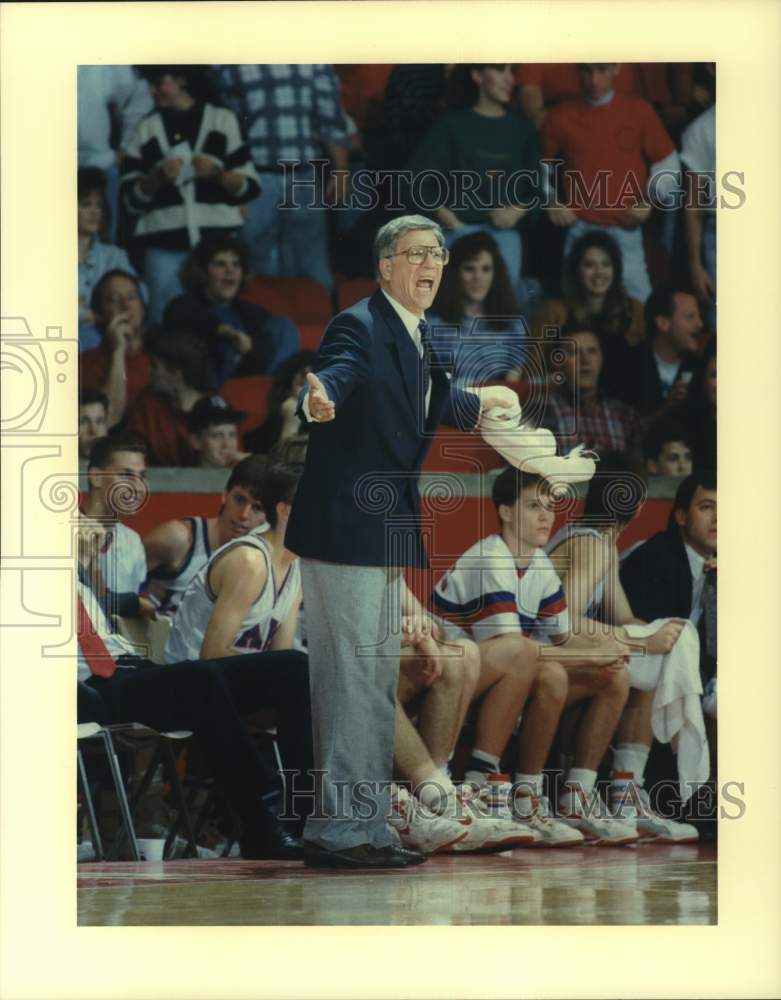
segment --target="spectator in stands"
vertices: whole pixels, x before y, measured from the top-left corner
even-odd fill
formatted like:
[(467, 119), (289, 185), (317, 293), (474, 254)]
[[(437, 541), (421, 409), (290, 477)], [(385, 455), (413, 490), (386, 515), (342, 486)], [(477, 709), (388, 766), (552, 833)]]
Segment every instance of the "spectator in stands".
[(84, 351), (99, 346), (100, 337), (90, 305), (93, 290), (103, 274), (111, 270), (120, 270), (136, 275), (124, 249), (102, 242), (101, 237), (106, 227), (105, 208), (106, 176), (98, 167), (79, 167), (77, 182), (78, 211), (77, 216), (78, 248), (79, 334), (79, 350)]
[(104, 393), (109, 403), (107, 422), (110, 429), (123, 419), (125, 412), (149, 381), (150, 359), (144, 348), (145, 311), (139, 279), (133, 274), (119, 270), (105, 273), (94, 289), (91, 305), (102, 339), (99, 346), (80, 355), (80, 376), (82, 388), (98, 389)]
[(641, 342), (645, 336), (642, 304), (628, 296), (623, 285), (623, 273), (621, 252), (614, 238), (607, 232), (593, 230), (586, 233), (575, 241), (565, 261), (562, 282), (563, 299), (548, 299), (540, 305), (534, 317), (533, 336), (541, 338), (544, 327), (561, 327), (568, 322), (588, 323), (602, 338), (607, 347), (615, 338), (632, 346)]
[[(530, 122), (507, 108), (513, 88), (512, 66), (505, 65), (471, 65), (454, 69), (469, 86), (467, 103), (461, 110), (449, 111), (440, 116), (412, 154), (406, 166), (414, 173), (436, 171), (449, 177), (451, 184), (434, 183), (431, 178), (421, 185), (419, 210), (428, 211), (441, 199), (432, 214), (445, 230), (447, 245), (473, 231), (487, 231), (495, 240), (505, 261), (512, 285), (522, 307), (527, 296), (521, 276), (522, 246), (519, 224), (529, 213), (537, 190), (533, 180), (540, 173), (539, 150), (535, 131)], [(468, 171), (480, 179), (472, 194), (467, 198), (457, 192), (452, 171)], [(515, 173), (513, 181), (507, 179)], [(524, 176), (519, 171), (530, 172)]]
[(625, 403), (604, 395), (601, 380), (604, 356), (601, 338), (586, 324), (575, 324), (564, 327), (562, 347), (564, 360), (553, 380), (555, 385), (557, 374), (562, 380), (558, 388), (551, 388), (544, 423), (557, 437), (559, 450), (562, 454), (580, 444), (602, 455), (613, 452), (632, 457), (638, 443), (639, 419), (637, 412)]
[(300, 420), (296, 413), (298, 396), (306, 381), (306, 374), (313, 370), (317, 355), (311, 351), (300, 351), (282, 363), (275, 375), (268, 397), (268, 413), (264, 424), (244, 435), (244, 446), (252, 452), (266, 454), (284, 442), (302, 435), (308, 435), (309, 425), (306, 420)]
[(108, 413), (108, 401), (105, 394), (95, 389), (86, 388), (80, 393), (79, 402), (79, 454), (80, 464), (89, 458), (92, 447), (97, 439), (105, 436), (108, 431), (107, 419)]
[(526, 331), (504, 261), (492, 236), (485, 232), (474, 232), (455, 241), (452, 246), (450, 259), (428, 318), (434, 341), (438, 335), (437, 326), (457, 327), (461, 350), (459, 368), (470, 372), (466, 382), (470, 384), (492, 378), (501, 378), (524, 365), (522, 339)]
[(696, 369), (689, 385), (686, 400), (671, 411), (683, 424), (692, 438), (695, 471), (717, 468), (717, 378), (716, 339), (712, 338), (707, 344), (700, 362)]
[[(619, 561), (618, 542), (623, 531), (637, 514), (645, 496), (642, 483), (618, 456), (608, 456), (600, 463), (598, 473), (589, 484), (582, 516), (566, 523), (545, 549), (559, 570), (567, 604), (576, 619), (601, 623), (601, 635), (613, 635), (633, 657), (629, 665), (630, 692), (614, 738), (613, 771), (609, 802), (613, 814), (636, 824), (637, 833), (661, 842), (686, 842), (698, 839), (697, 830), (688, 824), (681, 824), (654, 811), (644, 788), (646, 766), (654, 739), (651, 717), (656, 681), (652, 687), (644, 657), (670, 654), (686, 626), (685, 617), (658, 616), (661, 620), (648, 619), (656, 628), (644, 639), (633, 638), (631, 626), (646, 624), (636, 614), (622, 589), (618, 574)], [(690, 655), (682, 645), (676, 655), (685, 658)], [(689, 668), (697, 671), (697, 662), (690, 662)]]
[[(346, 122), (340, 99), (339, 83), (331, 66), (323, 64), (224, 65), (219, 68), (224, 98), (240, 117), (248, 136), (252, 157), (261, 178), (262, 196), (250, 204), (243, 237), (250, 248), (252, 270), (257, 274), (310, 277), (330, 291), (334, 286), (328, 255), (325, 211), (316, 204), (343, 204), (349, 185), (349, 158)], [(312, 162), (325, 156), (329, 161), (332, 175), (326, 180)], [(299, 161), (295, 169), (283, 170), (282, 160)], [(296, 206), (295, 210), (277, 207), (283, 203)]]
[(671, 418), (664, 417), (651, 424), (643, 436), (642, 447), (646, 473), (650, 476), (662, 476), (681, 479), (688, 477), (692, 471), (692, 451), (691, 436), (681, 423)]
[(689, 382), (696, 364), (696, 353), (699, 349), (698, 338), (703, 328), (697, 298), (689, 292), (669, 285), (654, 291), (645, 304), (646, 341), (625, 352), (625, 358), (613, 370), (610, 389), (643, 414), (654, 414), (687, 400)]
[(230, 468), (248, 456), (248, 452), (240, 452), (238, 428), (247, 415), (243, 412), (234, 409), (221, 397), (217, 395), (201, 399), (192, 407), (187, 420), (187, 425), (190, 432), (192, 448), (199, 454), (199, 468)]
[(106, 723), (141, 723), (162, 732), (184, 729), (192, 730), (218, 786), (243, 824), (239, 840), (242, 858), (295, 860), (302, 856), (301, 843), (287, 832), (277, 817), (283, 799), (280, 775), (265, 762), (243, 719), (263, 708), (274, 708), (278, 721), (280, 741), (291, 748), (291, 756), (284, 762), (287, 767), (304, 774), (311, 765), (310, 719), (307, 662), (305, 655), (296, 651), (257, 654), (253, 656), (159, 665), (137, 655), (137, 650), (112, 630), (90, 587), (79, 582), (77, 595), (78, 679), (98, 693), (106, 707)]
[(378, 146), (373, 155), (373, 165), (380, 169), (401, 169), (422, 139), (428, 132), (445, 108), (447, 82), (454, 67), (450, 64), (401, 64), (394, 67), (387, 81), (384, 98), (382, 122), (382, 135), (378, 137)]
[(232, 111), (211, 102), (206, 76), (195, 67), (158, 65), (139, 68), (148, 81), (157, 109), (139, 123), (129, 143), (122, 167), (121, 189), (125, 205), (136, 218), (134, 235), (145, 250), (144, 271), (150, 292), (150, 320), (160, 322), (166, 304), (182, 291), (178, 274), (189, 250), (207, 233), (237, 231), (244, 222), (241, 207), (259, 195), (259, 181), (238, 121)]
[[(656, 110), (666, 127), (679, 129), (681, 121), (685, 121), (686, 110), (676, 93), (680, 67), (692, 64), (632, 63), (619, 65), (615, 81), (616, 92), (634, 94), (645, 98)], [(519, 67), (516, 73), (516, 79), (520, 87), (520, 100), (523, 111), (534, 123), (537, 128), (541, 128), (547, 111), (552, 105), (578, 98), (582, 92), (577, 64), (546, 64), (525, 64)]]
[[(537, 129), (541, 129), (550, 108), (568, 100), (576, 100), (581, 96), (582, 88), (577, 64), (558, 64), (554, 63), (534, 64), (527, 63), (517, 67), (515, 77), (520, 88), (520, 104), (524, 113), (533, 123)], [(616, 73), (615, 84), (616, 93), (639, 94), (633, 64), (620, 64)]]
[(199, 456), (192, 443), (188, 422), (189, 415), (196, 403), (206, 397), (211, 387), (208, 356), (202, 342), (183, 332), (169, 332), (154, 327), (147, 336), (146, 345), (150, 360), (150, 382), (127, 410), (126, 427), (144, 435), (149, 445), (148, 461), (151, 466), (191, 466), (199, 464)]
[(690, 276), (692, 286), (704, 310), (709, 331), (716, 332), (716, 204), (715, 185), (716, 151), (715, 146), (716, 112), (714, 104), (693, 121), (683, 133), (681, 143), (681, 159), (685, 169), (686, 197), (684, 204), (684, 224)]
[[(517, 818), (538, 830), (548, 847), (587, 841), (610, 845), (637, 842), (637, 832), (609, 815), (595, 790), (597, 771), (630, 692), (625, 650), (614, 638), (585, 633), (572, 622), (560, 581), (543, 547), (549, 539), (554, 517), (545, 480), (506, 468), (494, 482), (492, 496), (498, 514), (500, 531), (481, 540), (465, 552), (437, 584), (433, 597), (434, 608), (447, 619), (447, 637), (467, 635), (479, 644), (482, 668), (475, 693), (485, 695), (479, 709), (476, 740), (465, 777), (483, 785), (501, 770), (500, 761), (519, 715), (523, 711), (518, 753), (518, 771), (514, 776), (512, 809)], [(558, 805), (565, 824), (553, 817), (543, 790), (543, 770), (564, 708), (585, 701), (589, 704), (578, 732), (575, 766), (568, 771)], [(542, 651), (554, 643), (562, 656)]]
[(273, 316), (264, 309), (239, 297), (246, 284), (249, 266), (247, 246), (243, 241), (229, 235), (212, 235), (204, 238), (189, 254), (182, 272), (182, 283), (186, 289), (185, 293), (169, 302), (164, 313), (164, 323), (167, 328), (185, 330), (200, 337), (206, 345), (212, 360), (213, 382), (218, 386), (233, 377), (271, 373), (299, 347), (299, 332), (287, 317)]
[[(130, 137), (141, 119), (153, 109), (153, 102), (147, 85), (131, 67), (118, 65), (78, 65), (77, 70), (77, 147), (79, 167), (99, 168), (106, 175), (105, 198), (108, 206), (107, 225), (109, 242), (113, 244), (118, 241), (119, 191), (119, 166)], [(118, 124), (118, 149), (112, 142), (116, 124)]]
[(88, 465), (88, 495), (79, 512), (79, 527), (83, 551), (91, 551), (91, 558), (87, 559), (91, 570), (87, 583), (98, 597), (109, 619), (114, 614), (129, 617), (154, 614), (154, 605), (143, 593), (147, 572), (144, 548), (139, 535), (123, 522), (135, 514), (147, 497), (146, 443), (138, 434), (124, 433), (101, 438), (93, 444)]
[(265, 456), (251, 455), (244, 459), (232, 470), (222, 495), (220, 507), (215, 516), (177, 519), (164, 522), (153, 529), (144, 539), (149, 581), (149, 597), (157, 604), (159, 614), (174, 615), (184, 593), (192, 579), (206, 564), (213, 553), (230, 541), (266, 526), (266, 516), (260, 497), (261, 483), (268, 464)]
[(563, 251), (566, 257), (577, 238), (591, 228), (605, 229), (615, 238), (621, 250), (625, 289), (632, 298), (644, 303), (651, 290), (645, 259), (641, 227), (650, 214), (649, 193), (653, 193), (657, 202), (668, 198), (678, 189), (679, 161), (673, 143), (652, 107), (642, 97), (615, 92), (619, 64), (579, 64), (583, 97), (554, 106), (546, 116), (541, 135), (542, 152), (545, 161), (563, 157), (566, 185), (563, 204), (552, 205), (548, 210), (550, 220), (556, 226), (568, 228)]

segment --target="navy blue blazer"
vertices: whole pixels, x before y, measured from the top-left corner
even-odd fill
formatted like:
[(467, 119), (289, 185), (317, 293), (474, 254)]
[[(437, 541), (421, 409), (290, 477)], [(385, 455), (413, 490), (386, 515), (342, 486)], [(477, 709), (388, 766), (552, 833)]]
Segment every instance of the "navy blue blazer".
[[(421, 362), (408, 331), (381, 290), (336, 316), (325, 330), (315, 371), (336, 408), (335, 420), (323, 424), (312, 423), (304, 471), (295, 496), (286, 533), (285, 546), (301, 556), (338, 564), (399, 567), (428, 565), (420, 535), (418, 475), (440, 421), (468, 430), (476, 426), (480, 406), (477, 397), (456, 387), (452, 369), (454, 353), (431, 351), (431, 395), (428, 416), (425, 416)], [(309, 388), (303, 389), (299, 406)]]

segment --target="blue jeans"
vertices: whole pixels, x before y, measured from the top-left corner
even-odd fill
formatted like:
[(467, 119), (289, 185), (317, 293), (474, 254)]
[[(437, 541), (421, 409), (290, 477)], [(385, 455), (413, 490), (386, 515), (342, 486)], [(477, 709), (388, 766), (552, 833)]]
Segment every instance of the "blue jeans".
[(182, 294), (183, 290), (179, 277), (179, 273), (188, 254), (187, 251), (166, 250), (150, 247), (145, 251), (144, 266), (144, 273), (149, 292), (149, 303), (147, 311), (147, 322), (160, 323), (166, 306), (172, 299)]
[(651, 284), (647, 269), (644, 250), (642, 228), (627, 229), (584, 222), (579, 220), (569, 227), (564, 246), (564, 256), (567, 256), (574, 242), (582, 235), (588, 232), (595, 231), (607, 233), (615, 239), (621, 252), (623, 268), (623, 285), (628, 295), (644, 304), (651, 292)]
[[(248, 213), (241, 235), (250, 249), (250, 264), (255, 274), (313, 278), (331, 292), (334, 284), (328, 254), (326, 220), (326, 209), (304, 207), (307, 203), (314, 200), (311, 189), (302, 188), (291, 190), (293, 178), (289, 176), (285, 193), (285, 174), (260, 173), (262, 194), (248, 204)], [(300, 203), (298, 208), (277, 208), (283, 201)]]

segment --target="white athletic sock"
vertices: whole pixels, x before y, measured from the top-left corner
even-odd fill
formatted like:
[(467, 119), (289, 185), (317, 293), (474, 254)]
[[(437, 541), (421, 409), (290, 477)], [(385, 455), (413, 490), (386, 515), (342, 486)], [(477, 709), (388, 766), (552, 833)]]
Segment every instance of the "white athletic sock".
[(519, 772), (515, 772), (513, 779), (513, 783), (515, 787), (515, 795), (530, 795), (539, 798), (543, 792), (543, 776), (541, 773), (537, 774), (527, 774)]
[[(565, 780), (565, 786), (580, 786), (586, 796), (590, 795), (594, 788), (597, 776), (597, 771), (589, 769), (573, 767), (569, 771)], [(564, 794), (568, 791), (565, 787)]]
[(455, 794), (456, 790), (449, 775), (440, 768), (434, 774), (423, 782), (414, 790), (416, 795), (423, 805), (437, 813), (442, 806), (444, 798), (451, 794)]
[(613, 760), (612, 783), (619, 783), (622, 779), (616, 777), (617, 774), (631, 774), (636, 785), (641, 788), (644, 783), (644, 775), (650, 752), (650, 747), (643, 744), (633, 743), (619, 743), (615, 749)]

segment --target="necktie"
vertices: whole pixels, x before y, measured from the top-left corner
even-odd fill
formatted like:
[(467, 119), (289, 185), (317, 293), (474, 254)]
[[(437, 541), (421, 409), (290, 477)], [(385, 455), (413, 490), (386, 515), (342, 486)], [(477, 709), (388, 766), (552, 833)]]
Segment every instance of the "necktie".
[(707, 654), (715, 659), (717, 654), (717, 578), (715, 569), (705, 573), (701, 599), (702, 610), (703, 608), (705, 650)]
[(95, 629), (84, 605), (81, 596), (77, 592), (77, 636), (79, 645), (92, 674), (101, 677), (111, 677), (116, 670), (116, 663), (111, 655), (102, 638)]
[(429, 363), (430, 349), (429, 326), (425, 320), (421, 319), (418, 328), (420, 336), (422, 350), (421, 367), (422, 396), (424, 408), (426, 408), (426, 401), (430, 385), (430, 372)]

